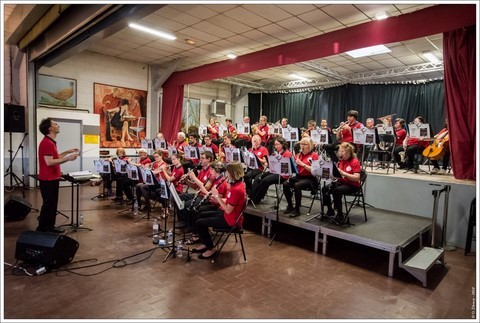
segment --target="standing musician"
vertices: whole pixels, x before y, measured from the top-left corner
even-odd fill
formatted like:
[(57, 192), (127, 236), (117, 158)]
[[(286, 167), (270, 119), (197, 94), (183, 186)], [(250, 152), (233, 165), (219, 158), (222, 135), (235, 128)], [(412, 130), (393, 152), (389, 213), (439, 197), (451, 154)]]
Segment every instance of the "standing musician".
[(264, 169), (267, 164), (266, 156), (268, 156), (268, 152), (266, 148), (261, 145), (261, 139), (259, 135), (254, 135), (252, 138), (252, 148), (248, 150), (253, 153), (257, 157), (259, 162), (257, 169), (249, 169), (247, 164), (247, 171), (244, 177), (246, 188), (247, 194), (250, 195), (252, 187), (252, 182), (255, 177), (263, 172)]
[(219, 149), (218, 158), (221, 162), (225, 162), (225, 157), (226, 159), (225, 153), (225, 149), (231, 149), (236, 148), (232, 143), (233, 137), (231, 133), (228, 133), (223, 136), (223, 142), (220, 146)]
[[(193, 224), (201, 217), (208, 217), (212, 214), (208, 212), (216, 212), (219, 208), (218, 202), (210, 199), (210, 192), (211, 188), (215, 187), (222, 198), (227, 195), (227, 186), (226, 177), (224, 176), (225, 168), (224, 164), (218, 161), (215, 161), (210, 164), (210, 177), (204, 186), (203, 183), (199, 183), (199, 193), (195, 199), (189, 205), (187, 209), (188, 213), (187, 218), (188, 226), (192, 228), (192, 234), (191, 238), (186, 240), (185, 244), (188, 245), (194, 244), (198, 242), (200, 238), (199, 237), (198, 231)], [(200, 181), (197, 177), (196, 181)]]
[[(342, 210), (342, 195), (349, 193), (353, 193), (359, 190), (361, 184), (360, 181), (360, 174), (361, 166), (359, 160), (358, 160), (354, 151), (354, 147), (349, 143), (340, 143), (338, 153), (340, 160), (337, 167), (342, 177), (326, 186), (322, 187), (323, 203), (328, 207), (327, 216), (331, 217), (336, 224), (343, 224), (344, 220), (344, 216)], [(331, 196), (332, 194), (334, 207), (337, 213), (336, 216), (332, 206), (330, 194)]]
[[(421, 152), (423, 148), (424, 148), (429, 144), (422, 139), (424, 138), (412, 138), (407, 134), (404, 140), (403, 145), (395, 148), (393, 153), (394, 159), (398, 164), (400, 169), (405, 169), (410, 170), (414, 169), (414, 164), (415, 154)], [(414, 119), (413, 124), (418, 125), (426, 123), (422, 116), (418, 116)], [(401, 151), (405, 151), (406, 162), (401, 162), (399, 154)]]
[[(139, 210), (141, 212), (151, 212), (150, 193), (156, 191), (160, 187), (159, 184), (151, 185), (142, 182), (137, 184), (136, 185), (136, 194)], [(161, 178), (166, 179), (162, 172), (162, 166), (165, 167), (167, 166), (166, 162), (163, 160), (161, 152), (157, 150), (153, 153), (154, 161), (151, 165), (142, 167), (150, 169), (156, 178), (158, 182)], [(145, 205), (143, 208), (141, 207), (142, 203), (141, 197), (143, 197), (145, 201)], [(166, 208), (165, 202), (167, 201), (162, 201), (162, 205)]]
[[(438, 133), (434, 137), (435, 141), (429, 146), (433, 146), (433, 150), (429, 148), (431, 147), (427, 147), (424, 152), (424, 156), (430, 159), (433, 166), (434, 167), (431, 172), (433, 174), (445, 174), (447, 170), (450, 160), (449, 141), (448, 124), (448, 120), (445, 120), (445, 124), (443, 129)], [(440, 159), (442, 159), (442, 169), (440, 169), (438, 161)], [(435, 155), (434, 158), (430, 156)]]
[[(339, 127), (332, 131), (336, 136), (337, 140), (341, 143), (346, 142), (353, 143), (353, 135), (352, 130), (362, 128), (363, 124), (357, 121), (358, 115), (358, 111), (354, 110), (349, 110), (347, 113), (347, 121), (340, 123)], [(324, 147), (328, 155), (333, 162), (338, 162), (338, 158), (336, 152), (338, 148), (338, 143), (334, 145), (325, 145)]]
[(207, 126), (207, 132), (210, 136), (211, 140), (218, 146), (220, 144), (219, 127), (216, 123), (216, 121), (215, 117), (210, 117), (209, 119), (209, 123)]
[[(290, 217), (295, 217), (300, 215), (300, 209), (302, 194), (301, 189), (312, 189), (312, 194), (316, 193), (318, 182), (315, 176), (311, 175), (311, 165), (313, 160), (319, 160), (318, 154), (314, 150), (314, 141), (309, 137), (305, 137), (300, 140), (301, 151), (295, 155), (295, 160), (298, 170), (298, 174), (283, 183), (283, 191), (288, 204), (284, 214), (290, 214)], [(295, 207), (293, 206), (292, 199), (292, 189), (294, 190), (295, 198)]]
[(241, 228), (243, 223), (243, 217), (242, 212), (244, 208), (247, 198), (244, 184), (242, 180), (244, 173), (242, 164), (237, 162), (227, 164), (226, 168), (226, 172), (228, 180), (228, 191), (226, 198), (222, 198), (216, 188), (211, 189), (212, 194), (211, 199), (219, 204), (220, 208), (216, 213), (209, 217), (202, 217), (196, 221), (195, 226), (198, 231), (203, 244), (192, 250), (192, 252), (201, 253), (198, 258), (205, 259), (215, 257), (216, 253), (216, 249), (209, 231), (209, 227), (222, 228), (230, 229), (235, 225)]
[[(252, 202), (256, 204), (260, 202), (265, 196), (267, 192), (270, 185), (279, 183), (282, 184), (289, 178), (282, 176), (267, 171), (260, 174), (256, 176), (253, 182), (251, 190), (250, 198)], [(287, 158), (292, 157), (292, 153), (288, 149), (288, 142), (282, 137), (278, 137), (274, 142), (274, 151), (272, 155), (281, 158)]]
[(177, 151), (180, 155), (184, 156), (184, 146), (188, 145), (187, 144), (186, 140), (186, 136), (184, 132), (178, 132), (177, 137), (177, 138), (173, 143), (173, 144)]

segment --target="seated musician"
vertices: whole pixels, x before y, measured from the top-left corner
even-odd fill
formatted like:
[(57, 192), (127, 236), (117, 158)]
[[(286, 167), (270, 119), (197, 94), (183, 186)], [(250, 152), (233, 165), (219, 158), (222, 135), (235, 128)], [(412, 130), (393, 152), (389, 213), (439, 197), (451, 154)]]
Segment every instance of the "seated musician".
[[(260, 174), (256, 176), (253, 182), (250, 197), (253, 203), (258, 204), (265, 196), (271, 184), (283, 184), (289, 177), (284, 177), (267, 171)], [(274, 152), (272, 155), (280, 158), (287, 157), (292, 157), (292, 153), (288, 149), (288, 142), (282, 137), (277, 137), (274, 143)]]
[[(124, 147), (126, 143), (125, 138), (129, 141), (133, 141), (133, 139), (130, 135), (129, 131), (129, 124), (127, 120), (122, 120), (124, 116), (129, 116), (129, 103), (127, 99), (122, 99), (121, 106), (106, 110), (109, 115), (113, 113), (110, 119), (110, 125), (117, 130), (121, 130), (122, 133), (121, 138), (121, 142)], [(107, 136), (110, 136), (109, 132)]]
[(396, 118), (394, 123), (395, 137), (396, 135), (395, 147), (402, 146), (403, 146), (403, 142), (405, 139), (407, 135), (407, 133), (405, 129), (405, 120), (401, 118)]
[(218, 146), (214, 143), (210, 134), (208, 134), (204, 136), (204, 147), (209, 148), (211, 148), (215, 159), (217, 158), (219, 151), (219, 150)]
[[(433, 158), (429, 158), (434, 168), (432, 169), (431, 174), (445, 174), (448, 168), (449, 163), (450, 159), (449, 140), (448, 127), (448, 122), (446, 119), (444, 128), (434, 136), (435, 141), (431, 144), (435, 146), (438, 150), (439, 154)], [(442, 169), (440, 169), (438, 161), (440, 159), (442, 159)]]
[(156, 138), (160, 140), (164, 140), (165, 142), (165, 147), (167, 148), (156, 147), (155, 145), (155, 149), (160, 151), (162, 154), (163, 159), (168, 162), (168, 160), (167, 160), (169, 156), (168, 147), (169, 143), (166, 140), (163, 133), (161, 132), (159, 132), (156, 137)]
[(234, 141), (237, 137), (237, 131), (233, 123), (231, 118), (226, 118), (225, 121), (225, 125), (227, 129), (227, 133), (232, 134), (233, 139)]
[[(362, 148), (358, 150), (358, 154), (360, 155), (361, 153), (362, 161), (363, 162), (365, 162), (369, 154), (370, 150), (374, 149), (374, 145), (366, 145), (366, 144), (360, 147)], [(366, 128), (370, 130), (375, 130), (375, 119), (373, 118), (367, 118), (365, 124), (365, 128)], [(364, 149), (364, 152), (361, 150)]]
[[(155, 192), (161, 186), (158, 184), (150, 185), (143, 182), (136, 184), (136, 194), (139, 210), (141, 212), (151, 212), (150, 196), (151, 192)], [(151, 169), (151, 171), (158, 181), (162, 178), (165, 180), (166, 179), (162, 173), (162, 166), (165, 167), (167, 166), (166, 162), (163, 160), (161, 152), (157, 150), (153, 153), (154, 161), (151, 165), (142, 165), (146, 168)], [(166, 207), (166, 201), (165, 198), (162, 202), (162, 206)], [(145, 206), (142, 208), (142, 196), (145, 202)]]
[(208, 184), (208, 180), (210, 177), (210, 165), (213, 160), (213, 155), (207, 151), (200, 154), (200, 161), (199, 165), (200, 169), (196, 176), (194, 170), (189, 171), (183, 175), (181, 181), (190, 187), (196, 190), (196, 193), (184, 193), (180, 194), (180, 199), (185, 202), (185, 206), (183, 210), (177, 210), (178, 217), (179, 223), (178, 227), (184, 227), (187, 225), (186, 221), (188, 217), (188, 213), (187, 209), (190, 208), (190, 204), (193, 203), (197, 196), (201, 194), (200, 188)]
[(198, 231), (203, 244), (192, 250), (193, 252), (200, 253), (198, 259), (207, 259), (216, 256), (216, 249), (209, 231), (209, 227), (222, 228), (230, 229), (235, 224), (238, 218), (237, 226), (241, 227), (243, 223), (243, 217), (242, 212), (247, 199), (245, 185), (242, 180), (244, 173), (242, 164), (238, 162), (226, 164), (226, 173), (228, 181), (228, 192), (225, 199), (221, 197), (218, 190), (214, 187), (211, 190), (212, 195), (211, 200), (221, 205), (215, 213), (208, 217), (202, 217), (195, 222), (195, 227)]
[(249, 162), (247, 160), (247, 171), (244, 177), (246, 188), (247, 194), (249, 195), (251, 194), (252, 184), (253, 179), (258, 175), (262, 173), (267, 163), (266, 157), (268, 156), (268, 152), (266, 148), (261, 145), (261, 139), (259, 135), (254, 135), (252, 138), (252, 148), (248, 150), (253, 153), (258, 159), (257, 161), (258, 169), (250, 168)]
[[(252, 136), (251, 133), (242, 134), (244, 133), (237, 135), (237, 139), (232, 143), (236, 146), (235, 147), (241, 148), (239, 147), (246, 147), (247, 149), (251, 148), (251, 140)], [(250, 124), (250, 117), (247, 116), (243, 118), (243, 124)]]
[[(128, 178), (127, 174), (117, 173), (115, 175), (116, 184), (116, 188), (114, 202), (123, 202), (123, 194), (125, 194), (127, 198), (127, 204), (133, 204), (134, 200), (132, 189), (133, 184), (131, 180)], [(118, 148), (116, 151), (117, 158), (124, 161), (128, 163), (131, 161), (127, 156), (124, 148)]]
[(188, 145), (187, 144), (186, 140), (186, 136), (184, 132), (178, 132), (176, 141), (175, 139), (172, 145), (176, 148), (177, 152), (178, 153), (182, 156), (184, 156), (184, 146)]
[(219, 148), (218, 159), (223, 162), (225, 162), (226, 159), (225, 152), (226, 149), (231, 149), (236, 148), (232, 143), (233, 138), (232, 135), (233, 134), (228, 133), (223, 136), (223, 142), (220, 146)]
[(311, 131), (316, 129), (316, 121), (314, 120), (309, 120), (307, 123), (307, 128), (302, 132), (301, 136), (302, 138), (307, 137), (311, 137)]
[(213, 143), (218, 146), (221, 142), (219, 134), (219, 127), (216, 123), (216, 121), (215, 117), (210, 117), (209, 120), (209, 122), (207, 126), (207, 133), (210, 137)]
[[(160, 166), (161, 171), (162, 173), (162, 177), (174, 185), (175, 189), (179, 195), (183, 193), (184, 186), (183, 181), (181, 181), (182, 177), (184, 174), (184, 169), (182, 165), (182, 156), (177, 153), (175, 153), (170, 157), (172, 165), (165, 165)], [(168, 202), (162, 204), (165, 210), (164, 215), (167, 216), (169, 215), (169, 211), (168, 207), (164, 207), (168, 204)], [(160, 188), (155, 191), (156, 196), (160, 196)]]
[[(256, 133), (253, 133), (253, 135), (259, 135), (261, 140), (261, 145), (266, 146), (269, 138), (267, 121), (267, 117), (266, 116), (262, 116), (259, 118), (259, 122), (256, 129)], [(253, 146), (253, 141), (252, 143)], [(252, 139), (253, 140), (253, 136)]]
[[(189, 136), (188, 145), (184, 146), (184, 151), (187, 146), (191, 149), (196, 149), (196, 156), (200, 157), (199, 156), (198, 146), (199, 147), (201, 147), (201, 144), (199, 142), (199, 135), (196, 133), (190, 133)], [(199, 158), (195, 158), (191, 156), (186, 156), (188, 155), (184, 154), (184, 161), (183, 165), (185, 172), (188, 168), (192, 168), (199, 163)]]
[(199, 193), (196, 199), (194, 199), (187, 209), (188, 212), (187, 219), (188, 226), (192, 228), (192, 237), (184, 242), (187, 246), (198, 242), (200, 238), (197, 230), (194, 224), (200, 217), (209, 217), (212, 212), (216, 212), (220, 206), (215, 200), (210, 199), (210, 192), (211, 188), (215, 187), (221, 197), (225, 197), (227, 193), (227, 184), (225, 174), (224, 176), (225, 168), (223, 162), (215, 161), (210, 164), (210, 177), (206, 184), (200, 182), (200, 180), (192, 175), (191, 179), (196, 182), (199, 188)]
[[(284, 214), (290, 214), (290, 217), (295, 217), (300, 215), (300, 210), (302, 194), (302, 190), (308, 189), (312, 189), (312, 194), (316, 194), (318, 183), (316, 177), (311, 174), (311, 164), (313, 160), (319, 160), (318, 154), (314, 150), (315, 146), (313, 140), (309, 137), (305, 137), (300, 140), (300, 152), (295, 155), (295, 160), (298, 170), (298, 174), (283, 183), (283, 191), (288, 204)], [(292, 188), (295, 195), (295, 207), (293, 206), (292, 199)]]
[(282, 118), (281, 121), (281, 128), (287, 129), (291, 129), (291, 125), (290, 127), (289, 122), (287, 118)]
[[(349, 143), (341, 143), (339, 146), (338, 154), (340, 161), (337, 166), (338, 169), (342, 177), (322, 188), (323, 202), (325, 207), (327, 205), (327, 216), (333, 218), (334, 222), (338, 224), (343, 224), (344, 220), (344, 217), (342, 209), (342, 195), (349, 193), (353, 193), (359, 190), (360, 186), (360, 175), (361, 165), (355, 154), (353, 145)], [(333, 195), (333, 209), (330, 195)], [(336, 216), (334, 210), (336, 210)]]
[(362, 128), (363, 124), (357, 121), (358, 115), (358, 111), (354, 110), (349, 110), (347, 113), (347, 121), (340, 123), (340, 126), (332, 132), (336, 135), (337, 140), (337, 144), (325, 145), (324, 147), (326, 151), (332, 162), (338, 162), (338, 158), (336, 152), (338, 148), (339, 143), (348, 142), (353, 144), (353, 134), (352, 130)]
[[(421, 153), (428, 144), (428, 142), (424, 141), (423, 138), (411, 138), (408, 134), (404, 140), (403, 145), (395, 148), (393, 153), (394, 159), (397, 163), (399, 165), (399, 169), (413, 170), (414, 168), (415, 155)], [(424, 118), (418, 115), (413, 122), (416, 125), (424, 124), (425, 122)], [(405, 157), (406, 161), (401, 163), (399, 153), (403, 151), (405, 152)]]

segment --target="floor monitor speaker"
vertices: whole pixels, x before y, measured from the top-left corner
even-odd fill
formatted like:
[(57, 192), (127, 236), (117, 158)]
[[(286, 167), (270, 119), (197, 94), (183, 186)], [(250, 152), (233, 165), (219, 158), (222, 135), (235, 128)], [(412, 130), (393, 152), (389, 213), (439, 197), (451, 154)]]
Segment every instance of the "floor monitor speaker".
[(7, 201), (5, 205), (4, 212), (4, 216), (5, 220), (10, 221), (17, 221), (22, 220), (28, 215), (31, 210), (32, 206), (29, 202), (20, 197), (16, 196), (10, 196)]
[(48, 269), (57, 268), (69, 263), (73, 260), (75, 254), (79, 247), (79, 243), (73, 239), (65, 235), (60, 235), (52, 233), (42, 232), (27, 230), (21, 234), (16, 243), (15, 258), (26, 263), (40, 265), (45, 267)]

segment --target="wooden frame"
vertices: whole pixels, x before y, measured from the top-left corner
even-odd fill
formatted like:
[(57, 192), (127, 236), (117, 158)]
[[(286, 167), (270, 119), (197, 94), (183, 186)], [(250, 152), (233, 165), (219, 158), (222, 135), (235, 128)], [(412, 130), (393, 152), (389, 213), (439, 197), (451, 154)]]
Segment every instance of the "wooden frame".
[(38, 74), (37, 91), (37, 99), (38, 105), (44, 106), (77, 107), (77, 81), (74, 79)]

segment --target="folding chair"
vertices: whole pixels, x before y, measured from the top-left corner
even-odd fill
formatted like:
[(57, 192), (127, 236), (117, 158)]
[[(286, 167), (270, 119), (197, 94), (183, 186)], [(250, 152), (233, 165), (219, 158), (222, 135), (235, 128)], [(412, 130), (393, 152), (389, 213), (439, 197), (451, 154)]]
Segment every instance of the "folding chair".
[[(349, 220), (350, 211), (356, 203), (360, 204), (360, 202), (363, 209), (365, 221), (366, 222), (367, 221), (367, 217), (364, 198), (364, 192), (363, 188), (366, 180), (367, 178), (367, 174), (366, 172), (363, 168), (360, 173), (360, 181), (361, 185), (359, 190), (354, 193), (346, 194), (344, 194), (344, 200), (346, 211), (344, 221), (344, 223), (346, 223), (350, 226), (351, 224)], [(349, 196), (354, 197), (353, 201), (350, 202), (350, 206), (349, 207), (347, 201), (346, 197)]]
[(371, 155), (378, 156), (379, 165), (387, 168), (387, 174), (389, 173), (390, 163), (393, 162), (393, 172), (395, 175), (396, 162), (395, 164), (393, 154), (395, 147), (395, 143), (396, 139), (395, 135), (391, 134), (380, 134), (379, 137), (378, 149), (371, 149), (368, 154), (367, 158), (370, 162), (370, 166), (373, 171), (373, 158), (371, 159)]
[(244, 231), (242, 226), (238, 226), (238, 222), (243, 216), (247, 205), (247, 201), (246, 201), (241, 212), (237, 218), (233, 226), (229, 228), (212, 228), (215, 233), (214, 239), (219, 234), (220, 234), (215, 244), (218, 245), (224, 235), (226, 234), (226, 236), (211, 262), (214, 263), (224, 246), (227, 241), (233, 232), (235, 238), (235, 242), (238, 243), (237, 234), (240, 242), (243, 255), (244, 261), (247, 262), (246, 255), (242, 238)]

